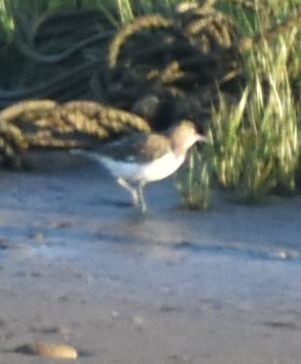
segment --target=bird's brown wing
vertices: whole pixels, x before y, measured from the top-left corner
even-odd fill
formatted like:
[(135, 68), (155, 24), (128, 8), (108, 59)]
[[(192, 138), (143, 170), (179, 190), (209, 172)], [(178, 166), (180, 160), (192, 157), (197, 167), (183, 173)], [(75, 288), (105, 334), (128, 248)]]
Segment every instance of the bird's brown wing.
[(102, 147), (99, 151), (100, 154), (120, 161), (130, 162), (145, 163), (159, 158), (166, 153), (170, 151), (170, 144), (169, 139), (162, 135), (156, 134), (135, 134), (130, 136), (124, 137), (119, 140), (115, 142), (109, 143)]

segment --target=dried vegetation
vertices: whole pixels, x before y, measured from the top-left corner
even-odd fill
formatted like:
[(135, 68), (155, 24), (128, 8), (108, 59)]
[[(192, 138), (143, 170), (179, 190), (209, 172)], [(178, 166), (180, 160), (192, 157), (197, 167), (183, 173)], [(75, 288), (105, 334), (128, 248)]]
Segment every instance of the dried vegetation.
[[(153, 12), (138, 16), (142, 1), (136, 1), (137, 9), (127, 0), (119, 10), (122, 26), (118, 26), (116, 7), (110, 12), (102, 10), (71, 10), (40, 17), (31, 24), (26, 17), (15, 16), (14, 21), (14, 38), (8, 47), (12, 61), (21, 63), (22, 72), (3, 78), (0, 93), (0, 105), (4, 108), (0, 114), (0, 155), (3, 162), (19, 166), (23, 152), (28, 148), (52, 148), (93, 147), (100, 139), (113, 137), (136, 129), (144, 131), (164, 129), (171, 124), (183, 119), (190, 119), (210, 136), (212, 144), (203, 151), (203, 156), (193, 155), (186, 173), (180, 178), (179, 185), (187, 205), (193, 208), (208, 207), (209, 187), (213, 179), (225, 188), (236, 189), (244, 199), (255, 199), (273, 190), (294, 191), (300, 166), (300, 63), (298, 55), (300, 12), (297, 7), (284, 21), (269, 4), (237, 0), (231, 0), (232, 12), (221, 11), (228, 6), (208, 0), (199, 5), (194, 2), (182, 3), (164, 10), (157, 3), (160, 15), (152, 8)], [(8, 51), (0, 53), (0, 65), (7, 69)], [(240, 19), (248, 20), (248, 29), (235, 20), (235, 12), (240, 14)], [(268, 22), (275, 17), (277, 24)], [(285, 7), (286, 14), (290, 14), (290, 8)]]

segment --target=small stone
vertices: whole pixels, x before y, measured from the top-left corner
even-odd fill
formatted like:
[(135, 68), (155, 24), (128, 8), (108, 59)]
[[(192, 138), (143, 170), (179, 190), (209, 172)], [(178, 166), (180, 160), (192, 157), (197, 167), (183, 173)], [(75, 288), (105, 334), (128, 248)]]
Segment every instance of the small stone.
[(45, 236), (44, 234), (40, 232), (35, 232), (37, 233), (34, 233), (30, 235), (30, 239), (31, 239), (38, 242), (44, 242), (45, 240)]
[(145, 319), (142, 316), (136, 315), (132, 317), (132, 320), (135, 325), (140, 327), (141, 326), (145, 323)]
[(163, 312), (167, 313), (171, 312), (175, 312), (181, 310), (177, 307), (172, 305), (163, 305), (160, 307), (160, 311)]
[(192, 358), (189, 357), (185, 355), (173, 354), (169, 356), (169, 360), (170, 359), (177, 363), (190, 363), (192, 362)]
[(7, 250), (11, 248), (12, 246), (11, 241), (8, 239), (4, 238), (0, 238), (0, 250)]
[(75, 348), (69, 345), (62, 344), (58, 344), (36, 341), (32, 346), (33, 350), (32, 350), (35, 355), (37, 355), (50, 358), (57, 359), (73, 360), (78, 358), (78, 354)]
[(70, 228), (72, 226), (71, 222), (65, 221), (57, 221), (59, 222), (55, 222), (51, 225), (55, 228), (62, 229), (66, 228)]
[(296, 259), (298, 257), (298, 253), (294, 252), (295, 251), (283, 250), (277, 250), (275, 254), (276, 258), (283, 259), (283, 260), (287, 260)]
[(111, 314), (112, 319), (116, 319), (120, 317), (120, 315), (121, 315), (119, 311), (113, 310)]
[(31, 277), (36, 278), (41, 278), (43, 276), (41, 272), (33, 271), (35, 272), (31, 272), (30, 275)]

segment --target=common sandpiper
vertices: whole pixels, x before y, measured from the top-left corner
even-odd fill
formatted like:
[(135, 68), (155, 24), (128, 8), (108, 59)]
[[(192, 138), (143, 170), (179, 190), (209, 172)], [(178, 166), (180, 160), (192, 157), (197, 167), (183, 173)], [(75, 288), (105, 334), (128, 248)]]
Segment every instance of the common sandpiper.
[(123, 137), (117, 141), (111, 142), (103, 146), (98, 151), (88, 152), (87, 154), (103, 164), (117, 180), (119, 184), (130, 192), (133, 198), (134, 203), (142, 212), (146, 212), (146, 205), (143, 194), (143, 187), (148, 183), (161, 180), (171, 175), (183, 164), (188, 150), (192, 146), (197, 142), (205, 142), (207, 138), (197, 132), (194, 124), (189, 121), (183, 121), (172, 127), (164, 133), (138, 133)]

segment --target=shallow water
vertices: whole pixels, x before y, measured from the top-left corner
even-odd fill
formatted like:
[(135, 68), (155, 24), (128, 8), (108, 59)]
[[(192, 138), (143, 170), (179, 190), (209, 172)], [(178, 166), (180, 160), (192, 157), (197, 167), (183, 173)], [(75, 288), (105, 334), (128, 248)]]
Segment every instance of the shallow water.
[(140, 218), (131, 207), (127, 207), (128, 194), (115, 185), (105, 171), (92, 163), (55, 153), (44, 154), (43, 160), (33, 155), (34, 172), (15, 173), (2, 171), (0, 175), (0, 273), (0, 359), (5, 363), (40, 363), (39, 358), (8, 352), (11, 348), (38, 339), (69, 342), (90, 355), (81, 358), (80, 363), (93, 363), (101, 361), (108, 363), (232, 363), (297, 363), (301, 356), (301, 266), (300, 261), (301, 247), (300, 218), (301, 198), (290, 199), (270, 198), (264, 205), (245, 206), (226, 203), (220, 196), (209, 212), (188, 212), (179, 208), (180, 200), (171, 180), (149, 186), (145, 194), (152, 211), (145, 217)]

